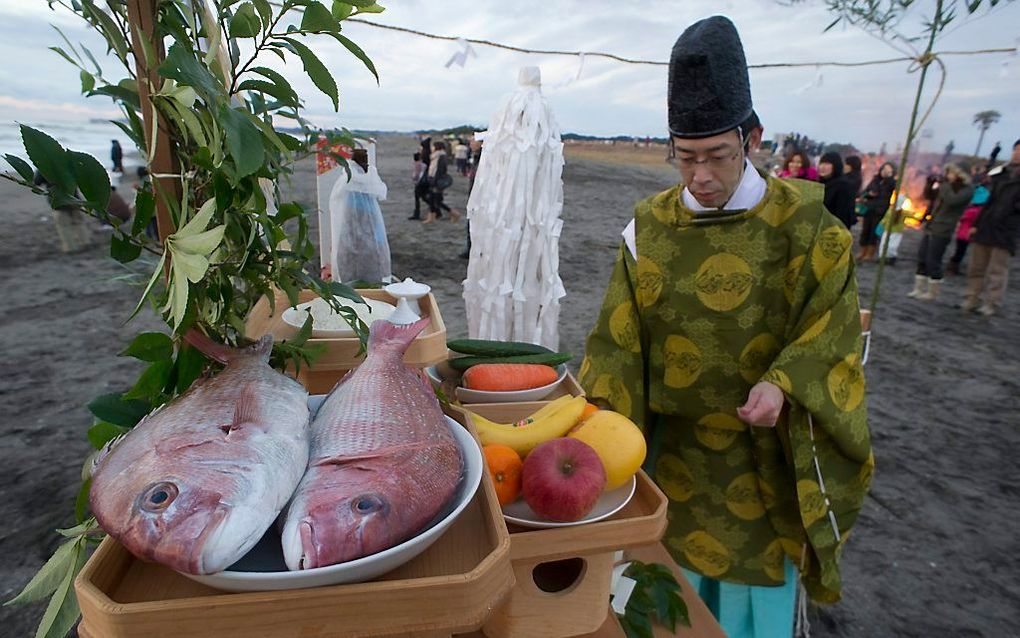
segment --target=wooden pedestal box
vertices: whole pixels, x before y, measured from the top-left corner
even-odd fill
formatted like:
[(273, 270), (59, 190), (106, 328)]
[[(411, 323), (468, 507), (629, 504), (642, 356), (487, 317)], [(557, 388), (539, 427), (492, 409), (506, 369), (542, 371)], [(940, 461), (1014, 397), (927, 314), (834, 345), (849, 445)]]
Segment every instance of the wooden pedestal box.
[[(511, 553), (516, 584), (508, 601), (494, 612), (482, 629), (488, 638), (526, 638), (578, 636), (595, 632), (605, 623), (609, 607), (611, 577), (615, 551), (657, 542), (665, 532), (667, 499), (644, 472), (638, 472), (635, 495), (622, 510), (605, 520), (576, 526), (547, 529), (530, 529), (510, 525)], [(526, 417), (538, 408), (525, 404), (476, 404), (470, 408), (479, 415), (497, 422), (512, 422)]]
[(510, 557), (510, 542), (490, 479), (486, 476), (472, 501), (452, 525), (434, 544), (413, 560), (372, 582), (283, 591), (234, 593), (219, 591), (191, 580), (163, 566), (138, 560), (113, 539), (108, 537), (89, 560), (74, 583), (82, 613), (78, 634), (84, 638), (371, 638), (405, 636), (437, 638), (478, 630), (508, 595), (514, 583)]
[[(347, 371), (359, 365), (364, 359), (364, 352), (359, 355), (360, 343), (358, 337), (342, 338), (312, 338), (307, 341), (308, 345), (323, 345), (326, 352), (311, 366), (303, 366), (298, 372), (290, 371), (312, 394), (327, 394)], [(414, 341), (405, 353), (404, 362), (409, 366), (423, 368), (447, 359), (446, 329), (435, 297), (431, 293), (418, 300), (420, 317), (431, 317), (431, 323)], [(297, 329), (283, 321), (282, 314), (290, 306), (286, 294), (278, 291), (275, 297), (275, 312), (271, 307), (268, 298), (264, 297), (258, 301), (246, 320), (246, 336), (255, 340), (265, 334), (271, 334), (278, 340), (288, 339), (296, 335)], [(373, 289), (359, 289), (358, 293), (363, 297), (396, 304), (397, 300), (383, 290)], [(301, 291), (298, 302), (302, 303), (316, 299), (316, 294), (310, 291)]]

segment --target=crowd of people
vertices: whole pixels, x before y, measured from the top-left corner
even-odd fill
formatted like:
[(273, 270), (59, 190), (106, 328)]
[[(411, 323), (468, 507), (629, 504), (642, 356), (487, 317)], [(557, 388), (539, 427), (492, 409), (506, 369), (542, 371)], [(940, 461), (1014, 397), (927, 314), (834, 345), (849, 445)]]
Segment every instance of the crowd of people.
[[(450, 143), (444, 140), (433, 141), (431, 137), (425, 136), (420, 140), (421, 150), (413, 154), (413, 172), (412, 176), (415, 206), (409, 220), (420, 220), (426, 224), (435, 222), (446, 213), (450, 221), (457, 222), (461, 216), (461, 211), (444, 203), (445, 191), (452, 186)], [(458, 137), (452, 144), (453, 169), (463, 177), (468, 177), (473, 181), (474, 172), (480, 152), (480, 144), (473, 141), (471, 147)], [(427, 207), (426, 215), (422, 218), (422, 203)]]
[[(908, 297), (929, 301), (937, 299), (945, 275), (967, 275), (966, 297), (958, 306), (966, 312), (994, 315), (1001, 305), (1007, 281), (1009, 259), (1015, 253), (1020, 232), (1020, 143), (1018, 139), (1007, 162), (996, 162), (1001, 146), (997, 145), (987, 162), (976, 162), (967, 167), (953, 163), (931, 166), (919, 198), (925, 204), (920, 222), (923, 234), (918, 248), (914, 286)], [(863, 180), (862, 159), (859, 155), (842, 156), (835, 152), (823, 152), (815, 163), (808, 153), (790, 146), (784, 161), (773, 170), (774, 176), (821, 182), (824, 186), (825, 208), (851, 230), (859, 221), (857, 262), (862, 263), (882, 260), (888, 265), (896, 265), (902, 235), (909, 212), (906, 208), (907, 197), (902, 193), (893, 201), (897, 180), (897, 167), (889, 161), (882, 162), (868, 181)], [(969, 251), (971, 260), (965, 269), (963, 263)], [(948, 262), (945, 258), (951, 246), (953, 250)]]

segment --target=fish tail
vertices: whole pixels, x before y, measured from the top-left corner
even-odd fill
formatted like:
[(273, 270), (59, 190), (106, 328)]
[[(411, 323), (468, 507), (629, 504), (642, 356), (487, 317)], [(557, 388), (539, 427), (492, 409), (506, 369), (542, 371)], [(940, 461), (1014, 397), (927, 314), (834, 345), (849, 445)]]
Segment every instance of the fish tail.
[(376, 320), (370, 327), (370, 334), (368, 348), (369, 353), (380, 351), (396, 353), (402, 357), (404, 353), (414, 340), (425, 328), (432, 321), (428, 316), (413, 323), (407, 324), (394, 324), (387, 320)]
[(234, 348), (217, 343), (196, 328), (192, 328), (184, 335), (184, 340), (207, 357), (225, 365), (239, 356), (256, 356), (263, 361), (268, 362), (272, 351), (273, 339), (271, 334), (265, 335), (252, 345), (242, 348)]

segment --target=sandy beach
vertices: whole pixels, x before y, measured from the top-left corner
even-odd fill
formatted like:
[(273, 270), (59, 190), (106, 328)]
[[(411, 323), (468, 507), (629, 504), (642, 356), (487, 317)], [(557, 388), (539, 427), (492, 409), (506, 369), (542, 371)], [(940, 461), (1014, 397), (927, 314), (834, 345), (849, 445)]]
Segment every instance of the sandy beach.
[[(1015, 532), (1020, 500), (1015, 459), (1020, 451), (1020, 341), (1015, 337), (1020, 310), (1016, 281), (1000, 316), (989, 319), (963, 315), (952, 305), (961, 301), (963, 278), (947, 278), (941, 299), (930, 304), (908, 299), (919, 233), (908, 230), (897, 266), (887, 270), (875, 320), (872, 356), (866, 368), (870, 421), (878, 472), (843, 559), (844, 601), (835, 606), (810, 609), (812, 637), (1001, 637), (1015, 635), (1020, 619), (1020, 545)], [(153, 262), (119, 265), (108, 257), (108, 235), (94, 226), (95, 245), (75, 255), (61, 255), (45, 201), (6, 182), (0, 182), (5, 222), (0, 228), (0, 298), (8, 299), (0, 310), (0, 333), (4, 364), (0, 370), (0, 408), (5, 416), (0, 447), (0, 597), (10, 600), (39, 568), (61, 540), (52, 530), (71, 525), (81, 463), (91, 449), (84, 434), (92, 421), (84, 405), (98, 394), (126, 390), (140, 371), (140, 362), (116, 356), (137, 332), (160, 329), (163, 323), (147, 311), (125, 326)], [(600, 304), (620, 240), (635, 201), (675, 184), (678, 175), (666, 162), (618, 154), (609, 147), (568, 154), (564, 175), (565, 200), (560, 270), (567, 292), (560, 315), (561, 348), (574, 354), (575, 372)], [(467, 336), (461, 286), (468, 261), (457, 257), (465, 242), (465, 223), (444, 220), (428, 225), (406, 219), (412, 211), (411, 156), (418, 144), (412, 136), (395, 136), (379, 139), (379, 171), (391, 194), (383, 206), (396, 275), (430, 283), (439, 301), (450, 337)], [(13, 637), (32, 636), (45, 605), (0, 609), (0, 634)], [(300, 163), (286, 191), (311, 213), (315, 207), (314, 162)], [(456, 175), (446, 202), (463, 211), (467, 205), (467, 179)], [(865, 305), (869, 300), (876, 267), (868, 263), (857, 270)]]

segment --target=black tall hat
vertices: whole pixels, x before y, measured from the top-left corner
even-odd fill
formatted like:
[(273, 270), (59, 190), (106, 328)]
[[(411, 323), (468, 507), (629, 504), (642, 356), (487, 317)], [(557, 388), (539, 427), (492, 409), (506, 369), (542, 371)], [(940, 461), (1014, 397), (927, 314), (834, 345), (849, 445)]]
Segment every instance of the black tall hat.
[(741, 41), (733, 22), (722, 16), (715, 16), (699, 21), (685, 30), (673, 47), (669, 68), (668, 89), (668, 124), (671, 135), (683, 138), (703, 138), (733, 130), (750, 117), (753, 111), (747, 65)]

